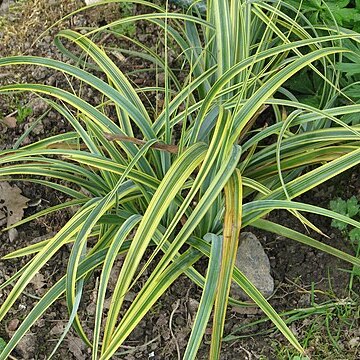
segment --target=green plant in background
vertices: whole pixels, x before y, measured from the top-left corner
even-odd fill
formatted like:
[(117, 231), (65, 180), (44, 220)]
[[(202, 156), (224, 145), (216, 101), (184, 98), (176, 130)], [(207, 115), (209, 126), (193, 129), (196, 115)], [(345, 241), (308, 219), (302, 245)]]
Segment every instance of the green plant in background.
[[(348, 359), (355, 359), (357, 355), (355, 346), (349, 354), (349, 349), (342, 345), (348, 343), (356, 343), (354, 336), (356, 337), (360, 312), (359, 301), (359, 294), (354, 292), (348, 297), (339, 299), (337, 294), (333, 293), (330, 285), (330, 291), (326, 291), (327, 300), (323, 303), (315, 303), (316, 293), (324, 294), (323, 290), (316, 290), (314, 282), (312, 284), (310, 292), (311, 300), (311, 305), (307, 307), (298, 308), (280, 313), (287, 325), (297, 329), (298, 335), (301, 340), (301, 345), (305, 348), (314, 349), (314, 344), (316, 344), (316, 352), (309, 351), (310, 358), (323, 359), (331, 360), (335, 358)], [(265, 317), (251, 322), (241, 323), (237, 326), (232, 328), (232, 332), (225, 337), (223, 341), (233, 341), (260, 335), (273, 334), (271, 327), (262, 328), (261, 324), (269, 320)], [(271, 346), (274, 350), (274, 354), (278, 360), (287, 360), (302, 356), (297, 354), (296, 350), (280, 340), (275, 339), (271, 342)], [(248, 331), (255, 326), (258, 330), (254, 332)], [(328, 278), (329, 283), (337, 280)]]
[[(331, 28), (347, 32), (359, 32), (360, 16), (360, 2), (357, 0), (345, 0), (341, 1), (333, 0), (326, 0), (298, 1), (286, 0), (287, 4), (295, 8), (300, 8), (301, 13), (297, 20), (306, 28), (312, 23), (318, 34), (322, 34), (324, 29), (320, 24), (325, 24)], [(342, 105), (352, 103), (359, 103), (360, 99), (360, 63), (359, 59), (360, 49), (359, 45), (345, 39), (342, 43), (342, 45), (352, 50), (356, 55), (350, 54), (343, 54), (343, 57), (335, 64), (335, 68), (339, 71), (337, 82), (340, 90), (331, 100), (332, 105)], [(313, 106), (322, 107), (325, 105), (319, 89), (319, 76), (307, 69), (304, 69), (288, 81), (286, 85), (300, 101), (304, 102)], [(346, 114), (340, 119), (349, 124), (356, 125), (360, 123), (360, 118), (358, 114)]]
[[(352, 351), (346, 348), (346, 344), (357, 344), (355, 339), (358, 327), (359, 311), (360, 310), (358, 294), (354, 296), (354, 300), (347, 299), (343, 299), (332, 304), (329, 303), (306, 309), (301, 309), (305, 313), (300, 317), (312, 317), (304, 321), (301, 321), (298, 325), (294, 324), (300, 331), (303, 335), (302, 345), (311, 344), (316, 343), (316, 352), (309, 354), (310, 358), (333, 360), (332, 359), (357, 359), (356, 345), (352, 347)], [(273, 345), (277, 355), (277, 359), (282, 360), (293, 359), (295, 354), (294, 350), (284, 344), (274, 341)], [(305, 311), (309, 311), (306, 316)]]
[[(27, 64), (49, 67), (75, 78), (102, 93), (102, 103), (91, 105), (72, 92), (46, 85), (34, 84), (13, 84), (0, 87), (0, 94), (16, 91), (31, 91), (47, 96), (46, 101), (72, 125), (74, 131), (53, 136), (15, 150), (2, 151), (0, 174), (2, 180), (19, 179), (44, 185), (62, 192), (72, 200), (40, 212), (12, 226), (18, 226), (41, 216), (76, 205), (80, 208), (54, 237), (8, 254), (5, 259), (33, 255), (32, 260), (0, 287), (14, 286), (0, 309), (0, 319), (4, 318), (33, 277), (66, 244), (72, 244), (66, 273), (39, 301), (21, 324), (0, 355), (4, 360), (48, 307), (65, 294), (69, 313), (69, 324), (61, 340), (71, 325), (92, 351), (92, 359), (110, 359), (159, 298), (182, 273), (204, 290), (183, 359), (195, 359), (212, 312), (213, 316), (210, 359), (219, 359), (227, 304), (240, 304), (229, 296), (230, 282), (235, 281), (266, 314), (301, 355), (304, 351), (299, 342), (275, 310), (234, 264), (240, 230), (249, 225), (284, 236), (336, 256), (354, 265), (360, 266), (360, 259), (286, 227), (262, 218), (274, 209), (286, 209), (308, 226), (317, 229), (301, 212), (310, 212), (330, 217), (359, 228), (359, 222), (337, 212), (298, 202), (293, 199), (360, 162), (359, 127), (344, 124), (339, 117), (360, 112), (360, 105), (335, 106), (331, 100), (338, 92), (336, 64), (343, 54), (358, 54), (340, 44), (342, 40), (360, 41), (359, 34), (323, 28), (323, 35), (317, 35), (314, 27), (304, 28), (297, 23), (298, 10), (292, 12), (281, 2), (260, 2), (209, 0), (206, 18), (190, 14), (168, 13), (161, 7), (143, 0), (118, 2), (135, 3), (150, 7), (151, 13), (128, 16), (84, 35), (70, 30), (59, 32), (56, 41), (58, 48), (76, 59), (63, 45), (64, 40), (80, 47), (85, 54), (76, 66), (46, 58), (19, 56), (0, 59), (0, 66)], [(158, 26), (164, 32), (165, 58), (135, 40), (128, 38), (144, 50), (135, 54), (153, 62), (165, 75), (165, 86), (134, 89), (127, 78), (101, 48), (89, 38), (96, 32), (114, 32), (112, 28), (144, 19)], [(314, 71), (321, 80), (320, 94), (324, 107), (318, 108), (298, 101), (283, 84), (302, 69)], [(84, 331), (78, 312), (84, 287), (94, 269), (101, 270), (96, 306), (95, 323), (91, 336)], [(111, 269), (118, 254), (125, 256), (107, 316), (103, 316), (106, 293)], [(186, 73), (184, 80), (168, 65), (167, 46), (179, 46)], [(148, 111), (139, 96), (149, 91), (164, 95), (164, 106), (158, 115)], [(139, 280), (142, 285), (131, 305), (126, 307), (124, 296)], [(210, 258), (206, 276), (202, 276), (193, 265), (203, 257)], [(259, 114), (272, 109), (273, 119), (265, 128), (258, 120)], [(88, 70), (94, 67), (105, 75), (106, 82)], [(140, 279), (150, 263), (154, 266), (147, 279)], [(84, 63), (83, 58), (92, 58), (94, 65)]]
[[(360, 0), (310, 0), (308, 1), (302, 1), (301, 10), (309, 19), (314, 24), (323, 22), (329, 25), (337, 25), (359, 32), (360, 28)], [(299, 7), (299, 1), (286, 0), (286, 2), (296, 7)]]
[[(333, 199), (335, 200), (330, 201), (330, 209), (338, 213), (357, 220), (360, 210), (360, 204), (358, 199), (354, 195), (350, 199), (346, 200), (339, 198)], [(352, 243), (357, 243), (360, 239), (360, 229), (354, 228), (349, 231), (348, 228), (348, 224), (338, 220), (332, 219), (331, 226), (340, 230), (348, 236)]]
[(207, 13), (206, 12), (206, 1), (202, 0), (171, 0), (168, 2), (186, 10), (194, 10), (198, 11), (203, 14)]
[(31, 106), (30, 107), (28, 103), (24, 103), (23, 99), (19, 96), (15, 95), (10, 98), (10, 105), (8, 111), (10, 113), (6, 114), (0, 112), (0, 119), (2, 119), (7, 116), (15, 116), (16, 120), (16, 122), (20, 124), (24, 122), (27, 118), (27, 117), (32, 115), (33, 114), (33, 110)]
[(33, 111), (31, 107), (24, 105), (19, 104), (17, 107), (17, 110), (16, 119), (18, 123), (23, 123), (26, 119), (28, 116), (32, 115)]
[[(350, 199), (346, 200), (340, 199), (342, 198), (337, 198), (331, 201), (330, 202), (329, 206), (331, 210), (338, 213), (354, 219), (359, 219), (360, 213), (360, 204), (358, 199), (353, 195)], [(355, 227), (349, 230), (348, 224), (338, 220), (332, 219), (331, 226), (335, 228), (340, 230), (345, 237), (348, 238), (353, 246), (356, 258), (360, 256), (360, 229)], [(351, 273), (350, 281), (349, 286), (350, 292), (352, 289), (353, 282), (355, 277), (360, 277), (360, 268), (357, 266), (353, 266)]]
[[(131, 37), (135, 35), (136, 31), (136, 27), (134, 23), (130, 22), (131, 23), (128, 23), (117, 25), (112, 28), (113, 31), (120, 34), (129, 36)], [(127, 17), (131, 16), (134, 12), (134, 4), (132, 3), (121, 2), (119, 5), (119, 10), (121, 17)]]

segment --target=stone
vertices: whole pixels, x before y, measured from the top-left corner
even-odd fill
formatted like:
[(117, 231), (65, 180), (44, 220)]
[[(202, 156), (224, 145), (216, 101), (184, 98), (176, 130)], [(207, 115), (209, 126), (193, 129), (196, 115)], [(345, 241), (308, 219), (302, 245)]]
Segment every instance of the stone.
[(9, 128), (15, 128), (17, 125), (17, 121), (16, 117), (10, 116), (5, 117), (2, 121), (2, 123), (6, 125)]
[(18, 327), (20, 323), (19, 319), (14, 318), (9, 321), (7, 326), (8, 334), (11, 333), (13, 333)]
[(89, 5), (102, 1), (100, 0), (85, 0), (85, 4), (88, 5)]
[[(242, 232), (240, 238), (240, 243), (237, 252), (235, 264), (239, 269), (256, 288), (261, 292), (264, 297), (268, 297), (274, 292), (274, 281), (270, 273), (270, 262), (260, 242), (255, 235), (249, 232)], [(249, 300), (249, 298), (239, 286), (233, 282), (231, 286), (230, 294), (233, 298), (243, 300)]]
[(34, 358), (35, 352), (38, 345), (36, 342), (36, 336), (33, 335), (35, 334), (28, 334), (21, 338), (21, 339), (16, 348), (16, 351), (19, 353), (20, 359), (29, 360)]

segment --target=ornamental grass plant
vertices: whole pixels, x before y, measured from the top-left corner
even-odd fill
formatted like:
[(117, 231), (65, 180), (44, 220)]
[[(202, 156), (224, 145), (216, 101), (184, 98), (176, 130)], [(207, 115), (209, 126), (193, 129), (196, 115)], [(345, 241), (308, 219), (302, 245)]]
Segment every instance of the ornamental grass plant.
[[(229, 296), (231, 281), (236, 282), (270, 319), (301, 355), (304, 351), (295, 336), (265, 298), (234, 264), (240, 231), (248, 225), (281, 235), (332, 255), (360, 267), (360, 259), (265, 218), (273, 209), (285, 209), (307, 227), (320, 231), (306, 217), (306, 212), (326, 216), (359, 228), (360, 223), (343, 215), (316, 206), (294, 201), (297, 197), (360, 162), (359, 126), (352, 126), (341, 121), (341, 116), (359, 113), (360, 105), (351, 102), (339, 88), (340, 71), (338, 65), (346, 56), (359, 57), (358, 52), (342, 45), (344, 41), (359, 43), (360, 34), (337, 27), (311, 24), (299, 9), (280, 1), (208, 0), (206, 15), (191, 7), (185, 13), (175, 12), (146, 1), (133, 1), (104, 1), (90, 7), (113, 2), (138, 4), (149, 9), (146, 13), (127, 17), (84, 34), (70, 30), (60, 31), (55, 40), (57, 47), (74, 60), (76, 65), (41, 57), (19, 56), (0, 59), (0, 66), (33, 65), (51, 68), (92, 87), (102, 94), (102, 104), (90, 104), (75, 93), (44, 84), (11, 84), (0, 87), (0, 94), (29, 91), (40, 95), (72, 125), (73, 131), (52, 136), (17, 149), (4, 150), (0, 154), (0, 181), (18, 180), (37, 183), (64, 193), (70, 200), (42, 211), (19, 222), (14, 227), (48, 214), (77, 205), (78, 210), (59, 232), (50, 239), (17, 250), (4, 257), (10, 259), (32, 255), (32, 259), (0, 288), (13, 287), (0, 308), (0, 319), (4, 318), (32, 279), (65, 245), (72, 244), (65, 275), (45, 293), (23, 321), (0, 355), (0, 359), (6, 359), (18, 343), (50, 306), (65, 295), (69, 314), (69, 324), (64, 333), (72, 326), (87, 345), (92, 348), (92, 359), (110, 360), (145, 315), (182, 273), (202, 289), (202, 295), (183, 359), (195, 359), (207, 326), (212, 328), (210, 358), (219, 360), (227, 305), (240, 303)], [(132, 54), (153, 62), (166, 78), (164, 86), (136, 88), (94, 38), (101, 32), (114, 33), (114, 28), (142, 20), (155, 24), (163, 33), (164, 54), (158, 54), (135, 39), (125, 38), (143, 49)], [(300, 102), (284, 84), (304, 68), (319, 78), (321, 101), (317, 107)], [(92, 334), (87, 334), (78, 312), (89, 275), (96, 269), (101, 271), (97, 295), (95, 321)], [(104, 316), (104, 305), (111, 270), (119, 253), (124, 257), (108, 312)], [(150, 110), (141, 99), (150, 91), (164, 95), (164, 105), (160, 112)], [(171, 48), (178, 52), (184, 77), (169, 66), (168, 53)], [(130, 306), (125, 306), (124, 297), (140, 279), (144, 283)], [(209, 258), (206, 276), (202, 275), (193, 267), (201, 258)], [(274, 118), (265, 128), (258, 120), (260, 114), (265, 112)], [(65, 46), (70, 43), (80, 47), (83, 56), (71, 54)], [(347, 106), (334, 106), (337, 98), (348, 99)], [(150, 265), (152, 269), (145, 280), (141, 276)], [(299, 19), (307, 25), (299, 26)], [(110, 107), (114, 116), (108, 116)], [(120, 49), (130, 55), (132, 51)]]

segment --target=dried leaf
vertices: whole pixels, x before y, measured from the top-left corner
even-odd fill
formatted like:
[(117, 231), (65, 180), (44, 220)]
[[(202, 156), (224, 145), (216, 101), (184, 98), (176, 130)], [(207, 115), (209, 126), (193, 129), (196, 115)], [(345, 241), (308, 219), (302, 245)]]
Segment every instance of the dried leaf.
[(57, 336), (63, 333), (66, 325), (66, 322), (62, 321), (58, 321), (54, 327), (50, 330), (50, 335)]
[(43, 275), (39, 273), (37, 273), (32, 279), (30, 282), (30, 284), (32, 284), (35, 291), (37, 291), (42, 288), (46, 285), (46, 283), (45, 279)]
[(19, 353), (20, 357), (18, 358), (26, 360), (33, 359), (35, 354), (36, 349), (38, 348), (37, 339), (35, 335), (35, 334), (28, 333), (28, 334), (22, 337), (15, 350)]
[(80, 338), (76, 337), (71, 334), (69, 334), (68, 337), (68, 348), (69, 350), (73, 355), (76, 359), (84, 359), (84, 355), (83, 351), (85, 351), (85, 347), (84, 343)]
[(24, 209), (27, 208), (27, 202), (30, 200), (22, 195), (21, 194), (21, 190), (16, 186), (12, 186), (6, 182), (0, 182), (0, 207), (3, 212), (6, 207), (7, 219), (7, 226), (14, 224), (22, 219), (24, 214)]

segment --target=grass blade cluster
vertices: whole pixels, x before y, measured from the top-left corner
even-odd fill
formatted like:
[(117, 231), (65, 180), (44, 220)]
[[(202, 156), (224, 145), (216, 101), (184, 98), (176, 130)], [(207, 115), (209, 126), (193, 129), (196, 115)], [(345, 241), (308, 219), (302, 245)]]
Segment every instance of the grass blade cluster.
[[(20, 222), (12, 227), (76, 204), (80, 209), (53, 238), (6, 255), (8, 259), (33, 254), (32, 260), (11, 280), (17, 281), (0, 309), (0, 319), (4, 318), (34, 276), (65, 244), (72, 244), (66, 275), (47, 292), (26, 317), (0, 355), (0, 359), (6, 359), (19, 341), (48, 307), (65, 294), (74, 329), (92, 349), (92, 359), (110, 359), (150, 309), (180, 275), (184, 274), (203, 289), (203, 294), (184, 358), (195, 359), (211, 314), (214, 309), (211, 358), (219, 360), (227, 303), (237, 301), (229, 297), (231, 281), (236, 282), (268, 316), (299, 353), (303, 352), (299, 342), (269, 303), (234, 264), (240, 231), (248, 225), (279, 234), (329, 253), (360, 267), (359, 259), (278, 224), (261, 219), (275, 209), (286, 209), (310, 226), (303, 213), (310, 212), (334, 218), (360, 228), (360, 223), (331, 211), (293, 201), (298, 196), (359, 163), (359, 127), (342, 122), (342, 117), (359, 112), (359, 105), (337, 106), (333, 99), (343, 97), (336, 80), (340, 75), (337, 64), (345, 56), (359, 56), (352, 48), (342, 46), (343, 39), (357, 45), (360, 34), (310, 24), (304, 29), (297, 22), (298, 17), (305, 21), (298, 10), (281, 2), (264, 2), (208, 0), (206, 14), (171, 12), (145, 1), (134, 2), (151, 8), (151, 13), (130, 16), (84, 34), (69, 30), (61, 31), (55, 40), (58, 47), (67, 55), (66, 42), (76, 45), (92, 63), (83, 61), (76, 65), (40, 57), (18, 56), (0, 59), (0, 67), (26, 64), (47, 67), (71, 76), (102, 93), (102, 103), (91, 105), (74, 92), (43, 84), (13, 84), (0, 87), (0, 94), (22, 91), (38, 92), (73, 127), (73, 131), (0, 153), (0, 181), (12, 179), (36, 182), (62, 192), (72, 199)], [(176, 70), (169, 68), (168, 61), (151, 49), (141, 45), (142, 57), (165, 69), (164, 106), (157, 112), (149, 111), (140, 97), (150, 89), (136, 89), (107, 53), (91, 39), (95, 32), (107, 32), (114, 35), (114, 26), (142, 20), (155, 24), (166, 39), (165, 44), (179, 52), (185, 77), (177, 77)], [(87, 334), (77, 313), (84, 284), (96, 268), (101, 271), (93, 335)], [(321, 105), (314, 106), (300, 102), (287, 86), (289, 80), (306, 68), (319, 78)], [(104, 303), (112, 266), (119, 255), (124, 257), (116, 283), (107, 317), (103, 316)], [(131, 305), (127, 306), (123, 299), (142, 276), (146, 268), (152, 270)], [(192, 266), (202, 258), (210, 258), (205, 280)], [(259, 119), (262, 115), (270, 119), (266, 127)], [(93, 75), (94, 68), (104, 76)], [(137, 45), (139, 40), (126, 38)], [(181, 125), (180, 137), (176, 132)]]

